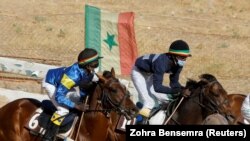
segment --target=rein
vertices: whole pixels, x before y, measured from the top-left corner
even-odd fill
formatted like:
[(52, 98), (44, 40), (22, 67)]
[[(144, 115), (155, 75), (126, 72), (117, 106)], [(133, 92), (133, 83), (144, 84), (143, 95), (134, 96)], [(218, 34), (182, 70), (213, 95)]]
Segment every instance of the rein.
[(172, 117), (175, 113), (178, 108), (184, 99), (184, 98), (183, 96), (177, 105), (172, 113), (164, 123), (163, 125), (167, 125), (167, 124), (170, 120), (171, 118), (172, 120)]
[[(209, 110), (207, 111), (211, 111), (213, 113), (218, 113), (222, 114), (221, 113), (219, 109), (219, 107), (220, 107), (229, 101), (226, 99), (222, 102), (218, 104), (212, 100), (213, 99), (207, 96), (205, 96), (205, 86), (215, 84), (213, 83), (217, 83), (219, 82), (215, 80), (215, 81), (210, 82), (203, 87), (201, 89), (198, 95), (193, 95), (193, 96), (191, 95), (190, 97), (195, 97), (199, 96), (197, 101), (193, 99), (192, 101), (195, 103), (196, 103), (203, 108)], [(180, 125), (179, 122), (178, 122), (174, 119), (172, 117), (181, 103), (184, 98), (183, 96), (182, 98), (178, 104), (174, 111), (168, 118), (164, 123), (165, 126), (169, 121), (171, 119), (175, 122)], [(205, 97), (209, 102), (208, 104), (204, 105), (202, 102), (203, 97)], [(229, 122), (233, 117), (231, 115), (225, 115), (225, 117)]]
[[(210, 104), (204, 105), (201, 101), (205, 95), (205, 88), (202, 88), (199, 97), (200, 95), (199, 100), (198, 104), (201, 106), (201, 107), (206, 109), (212, 112), (213, 113), (220, 113), (219, 108), (220, 107), (226, 103), (227, 102), (229, 101), (226, 99), (222, 102), (218, 104), (211, 99), (210, 97), (206, 96), (206, 99), (208, 99), (209, 103)], [(214, 81), (210, 82), (207, 84), (205, 85), (211, 85), (215, 83), (218, 83), (218, 81)]]
[(126, 114), (126, 112), (127, 110), (122, 107), (122, 103), (126, 100), (126, 98), (130, 96), (129, 92), (126, 92), (126, 93), (123, 97), (120, 102), (116, 103), (112, 101), (110, 97), (108, 95), (110, 94), (106, 93), (105, 92), (104, 90), (103, 92), (103, 96), (102, 103), (108, 102), (113, 108), (113, 111), (116, 111), (122, 114)]
[[(109, 95), (113, 94), (106, 91), (108, 90), (106, 89), (99, 84), (100, 88), (102, 89), (102, 93), (101, 93), (99, 98), (98, 99), (97, 104), (96, 106), (100, 105), (101, 109), (90, 110), (86, 110), (86, 112), (101, 112), (107, 116), (105, 117), (109, 117), (110, 112), (113, 111), (121, 115), (123, 115), (127, 117), (128, 117), (128, 110), (126, 110), (126, 109), (122, 107), (122, 103), (126, 100), (126, 98), (130, 96), (130, 94), (127, 90), (126, 93), (119, 102), (115, 103), (117, 102), (112, 101), (112, 100)], [(103, 107), (108, 107), (108, 103), (111, 107), (112, 108), (105, 108)], [(115, 82), (111, 82), (109, 85), (110, 87), (112, 83), (114, 83)]]
[[(221, 102), (218, 104), (211, 99), (210, 97), (206, 96), (206, 99), (208, 99), (209, 103), (205, 105), (201, 102), (201, 101), (205, 95), (205, 88), (202, 88), (199, 95), (199, 99), (198, 103), (197, 101), (193, 101), (196, 103), (202, 107), (202, 108), (207, 109), (207, 110), (212, 112), (212, 114), (217, 113), (221, 114), (221, 115), (225, 115), (224, 116), (229, 122), (233, 121), (234, 117), (230, 114), (229, 115), (225, 114), (222, 114), (223, 113), (219, 110), (219, 106), (220, 107), (229, 102), (228, 99), (226, 99), (222, 102)], [(205, 85), (211, 85), (215, 83), (219, 83), (219, 82), (215, 80), (215, 81), (210, 82), (207, 84)]]

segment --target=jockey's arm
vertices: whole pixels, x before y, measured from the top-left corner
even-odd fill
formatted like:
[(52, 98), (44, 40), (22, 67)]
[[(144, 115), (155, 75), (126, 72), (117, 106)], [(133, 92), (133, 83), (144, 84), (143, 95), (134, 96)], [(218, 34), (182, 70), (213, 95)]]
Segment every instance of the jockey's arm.
[(181, 84), (179, 82), (179, 76), (182, 70), (182, 67), (180, 67), (175, 71), (177, 72), (173, 72), (175, 73), (170, 74), (169, 78), (170, 80), (170, 87), (173, 88), (182, 88)]
[(73, 102), (68, 98), (66, 96), (69, 90), (67, 88), (60, 84), (57, 89), (55, 95), (55, 99), (57, 103), (65, 106), (70, 108), (74, 108), (75, 107), (75, 103)]
[(59, 85), (58, 86), (56, 90), (55, 96), (55, 100), (59, 103), (57, 104), (61, 104), (70, 108), (74, 108), (75, 107), (75, 103), (73, 102), (68, 98), (66, 96), (68, 92), (71, 88), (75, 86), (75, 81), (71, 79), (68, 75), (64, 74)]

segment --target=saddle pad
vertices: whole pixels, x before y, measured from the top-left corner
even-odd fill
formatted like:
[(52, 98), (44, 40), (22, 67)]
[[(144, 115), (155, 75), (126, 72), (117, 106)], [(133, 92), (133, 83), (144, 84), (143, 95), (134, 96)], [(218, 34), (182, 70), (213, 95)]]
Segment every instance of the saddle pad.
[(43, 111), (41, 108), (38, 108), (32, 115), (30, 119), (26, 124), (25, 127), (31, 131), (32, 131), (32, 133), (36, 135), (43, 134), (45, 133), (45, 129), (39, 125), (39, 121), (38, 119), (40, 115)]
[[(25, 128), (26, 128), (34, 135), (44, 135), (46, 130), (47, 129), (43, 128), (39, 122), (39, 117), (43, 111), (41, 108), (38, 108), (32, 115), (29, 121), (26, 123)], [(64, 133), (60, 133), (57, 135), (58, 137), (63, 139), (69, 136), (70, 133), (74, 131), (73, 130), (78, 119), (78, 117), (77, 115), (74, 119), (73, 123), (69, 130)]]
[(136, 119), (137, 118), (135, 118), (131, 120), (128, 120), (124, 117), (126, 116), (121, 115), (116, 126), (116, 130), (123, 132), (126, 132), (126, 125), (135, 125)]

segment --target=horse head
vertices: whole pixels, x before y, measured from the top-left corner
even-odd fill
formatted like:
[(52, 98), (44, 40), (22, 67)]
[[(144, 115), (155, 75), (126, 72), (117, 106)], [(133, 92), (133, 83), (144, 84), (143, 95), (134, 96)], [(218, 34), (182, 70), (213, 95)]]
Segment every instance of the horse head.
[(203, 97), (202, 102), (205, 106), (204, 108), (208, 110), (210, 114), (213, 113), (219, 113), (226, 116), (231, 115), (230, 111), (231, 109), (229, 101), (227, 95), (228, 95), (226, 91), (222, 86), (220, 83), (213, 75), (209, 74), (203, 74), (199, 76), (200, 80), (198, 83), (200, 86), (201, 87), (200, 92), (201, 93)]
[[(230, 112), (231, 108), (230, 104), (228, 100), (227, 93), (226, 91), (219, 82), (213, 75), (209, 74), (203, 74), (199, 76), (200, 81), (197, 81), (190, 79), (186, 82), (185, 90), (182, 92), (186, 92), (190, 93), (190, 96), (184, 99), (178, 111), (178, 115), (176, 119), (176, 121), (180, 124), (202, 124), (203, 120), (209, 115), (216, 113), (218, 113), (226, 117), (231, 116)], [(189, 118), (185, 115), (191, 113), (196, 115), (196, 118), (190, 117)]]
[(125, 116), (129, 120), (135, 117), (138, 111), (138, 109), (130, 97), (130, 93), (127, 89), (116, 77), (114, 69), (112, 67), (111, 71), (104, 71), (102, 76), (98, 75), (99, 79), (100, 88), (102, 89), (101, 100), (102, 104), (106, 109), (110, 109), (116, 112)]

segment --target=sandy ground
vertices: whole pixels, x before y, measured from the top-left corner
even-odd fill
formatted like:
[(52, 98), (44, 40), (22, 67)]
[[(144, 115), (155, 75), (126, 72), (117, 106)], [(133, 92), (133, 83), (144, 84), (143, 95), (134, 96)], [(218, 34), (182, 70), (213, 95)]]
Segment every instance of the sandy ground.
[(24, 98), (33, 98), (38, 100), (41, 101), (45, 99), (48, 99), (48, 96), (43, 94), (35, 93), (30, 93), (22, 91), (11, 90), (9, 89), (0, 88), (0, 107), (1, 107), (8, 103), (9, 102), (13, 101), (17, 99)]

